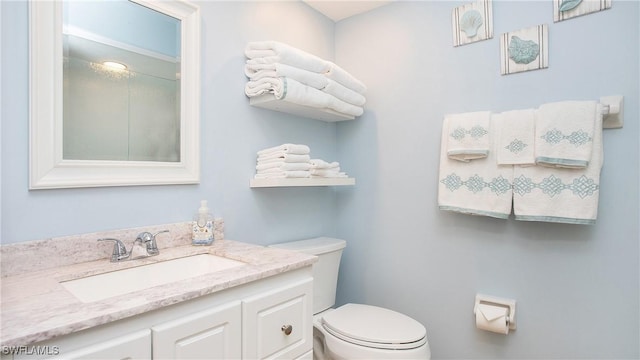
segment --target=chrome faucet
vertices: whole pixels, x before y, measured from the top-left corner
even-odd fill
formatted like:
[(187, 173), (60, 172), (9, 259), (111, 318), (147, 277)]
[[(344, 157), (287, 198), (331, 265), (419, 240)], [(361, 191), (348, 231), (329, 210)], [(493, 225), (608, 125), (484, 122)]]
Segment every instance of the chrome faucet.
[(157, 246), (156, 237), (158, 234), (170, 232), (168, 230), (164, 230), (153, 234), (149, 232), (143, 232), (138, 235), (135, 240), (130, 251), (127, 251), (126, 247), (123, 242), (118, 239), (112, 238), (102, 238), (97, 241), (114, 241), (114, 246), (111, 258), (111, 262), (117, 262), (130, 259), (132, 253), (135, 246), (138, 242), (146, 245), (147, 256), (154, 256), (159, 254), (159, 250)]

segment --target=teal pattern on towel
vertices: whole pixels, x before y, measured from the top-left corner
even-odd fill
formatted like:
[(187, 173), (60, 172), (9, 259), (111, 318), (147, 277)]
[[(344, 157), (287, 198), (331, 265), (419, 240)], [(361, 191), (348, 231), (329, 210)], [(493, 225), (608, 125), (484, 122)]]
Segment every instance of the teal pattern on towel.
[(488, 134), (488, 130), (480, 126), (475, 126), (468, 130), (461, 127), (457, 128), (450, 134), (454, 139), (459, 140), (464, 139), (468, 135), (477, 140), (477, 139), (481, 138), (485, 135)]
[(581, 130), (575, 131), (568, 135), (563, 134), (562, 132), (556, 129), (547, 131), (544, 135), (540, 137), (548, 143), (553, 144), (557, 144), (564, 140), (568, 140), (571, 145), (580, 146), (592, 141), (592, 137), (588, 133)]
[(600, 186), (592, 179), (588, 178), (584, 175), (574, 179), (571, 183), (564, 184), (561, 179), (553, 175), (545, 178), (539, 183), (536, 183), (530, 178), (521, 175), (514, 179), (513, 188), (513, 192), (523, 196), (531, 192), (533, 189), (538, 188), (542, 190), (542, 192), (550, 197), (553, 197), (565, 190), (569, 190), (575, 195), (583, 199), (588, 196), (593, 196)]
[(512, 153), (517, 154), (524, 150), (528, 145), (516, 138), (509, 144), (504, 148), (508, 150)]
[(452, 192), (457, 190), (464, 186), (475, 194), (487, 188), (489, 188), (494, 194), (499, 195), (504, 194), (513, 188), (509, 181), (501, 176), (494, 178), (490, 182), (486, 182), (480, 175), (475, 175), (470, 177), (465, 181), (454, 173), (448, 175), (440, 181), (443, 184)]

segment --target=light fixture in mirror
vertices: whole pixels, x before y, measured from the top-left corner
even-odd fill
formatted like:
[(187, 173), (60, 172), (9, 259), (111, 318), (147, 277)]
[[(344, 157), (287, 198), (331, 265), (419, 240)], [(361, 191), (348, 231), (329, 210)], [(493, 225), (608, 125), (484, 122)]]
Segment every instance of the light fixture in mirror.
[[(30, 189), (139, 185), (184, 184), (199, 182), (200, 33), (199, 8), (182, 0), (157, 1), (135, 0), (136, 11), (143, 11), (162, 16), (161, 21), (168, 21), (178, 31), (164, 33), (174, 48), (175, 55), (164, 56), (139, 41), (158, 41), (144, 36), (135, 39), (117, 38), (125, 34), (131, 38), (131, 30), (108, 36), (103, 31), (98, 34), (85, 28), (64, 22), (62, 17), (69, 17), (70, 10), (60, 1), (35, 1), (29, 3), (30, 19)], [(109, 78), (126, 78), (125, 82), (111, 91), (102, 81), (106, 73), (110, 73)], [(123, 70), (108, 70), (103, 61), (125, 62)], [(86, 70), (79, 74), (69, 71), (71, 62), (79, 63)], [(117, 107), (125, 109), (125, 119), (121, 120), (114, 115)], [(106, 96), (109, 92), (125, 99), (121, 104)], [(116, 150), (103, 150), (119, 142), (124, 144)], [(159, 103), (149, 103), (149, 98), (161, 99)], [(149, 71), (152, 62), (162, 64)], [(99, 97), (85, 98), (85, 94), (92, 93)], [(79, 2), (89, 6), (98, 2)], [(140, 20), (142, 15), (136, 14), (134, 20)], [(130, 59), (131, 65), (121, 59)], [(150, 71), (152, 75), (143, 74)]]

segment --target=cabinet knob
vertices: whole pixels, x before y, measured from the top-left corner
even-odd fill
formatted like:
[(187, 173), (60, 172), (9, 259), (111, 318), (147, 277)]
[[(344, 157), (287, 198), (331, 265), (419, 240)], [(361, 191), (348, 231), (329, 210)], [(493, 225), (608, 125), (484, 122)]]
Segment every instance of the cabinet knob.
[(292, 325), (283, 325), (281, 328), (285, 335), (290, 335), (292, 331), (293, 328)]

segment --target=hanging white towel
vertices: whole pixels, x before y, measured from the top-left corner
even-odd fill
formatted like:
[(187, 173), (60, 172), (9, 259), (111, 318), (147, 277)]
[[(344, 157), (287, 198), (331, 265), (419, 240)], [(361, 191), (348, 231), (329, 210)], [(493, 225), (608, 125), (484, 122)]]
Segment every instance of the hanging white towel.
[(472, 160), (485, 158), (489, 155), (490, 139), (492, 135), (489, 130), (491, 114), (489, 111), (481, 111), (446, 115), (445, 120), (448, 124), (448, 132), (445, 143), (446, 145), (446, 153), (450, 159), (466, 162)]
[(331, 64), (327, 61), (304, 51), (283, 43), (275, 41), (257, 41), (248, 43), (245, 49), (245, 56), (250, 59), (246, 63), (255, 64), (264, 64), (281, 63), (291, 65), (298, 68), (320, 73), (325, 73), (331, 69)]
[(271, 78), (286, 77), (294, 79), (306, 85), (319, 89), (325, 88), (328, 84), (330, 79), (322, 74), (298, 68), (286, 64), (278, 63), (271, 64), (245, 64), (245, 73), (250, 80), (251, 81), (256, 81), (265, 78)]
[(331, 79), (358, 93), (363, 94), (365, 93), (367, 89), (365, 85), (351, 74), (339, 66), (332, 62), (328, 61), (328, 68), (326, 72), (326, 76)]
[(593, 146), (594, 131), (601, 131), (595, 124), (595, 120), (598, 115), (596, 101), (567, 101), (545, 104), (539, 107), (536, 125), (536, 144), (535, 148), (536, 164), (547, 166), (574, 168), (585, 168), (589, 163), (591, 157)]
[(310, 150), (309, 146), (302, 144), (298, 144), (286, 143), (277, 146), (260, 150), (257, 153), (258, 156), (270, 156), (276, 154), (295, 154), (302, 155), (309, 154)]
[[(447, 154), (448, 138), (457, 125), (452, 128), (452, 117), (446, 116), (443, 123), (441, 143), (441, 150), (438, 183), (438, 205), (441, 210), (458, 212), (467, 214), (480, 215), (503, 219), (507, 219), (511, 213), (512, 193), (513, 166), (496, 165), (495, 150), (487, 151), (487, 157), (467, 162), (463, 162), (451, 159)], [(495, 126), (490, 120), (486, 131), (492, 131)]]
[(515, 110), (492, 115), (497, 123), (496, 130), (496, 143), (497, 161), (499, 165), (535, 165), (535, 159), (534, 153), (535, 145), (535, 116), (536, 110), (532, 109), (525, 109), (523, 110)]
[[(603, 162), (602, 131), (602, 115), (598, 114), (595, 121), (595, 128), (592, 134), (593, 149), (587, 167), (583, 169), (569, 168), (558, 168), (538, 166), (524, 167), (516, 166), (514, 170), (514, 197), (513, 201), (516, 220), (552, 222), (579, 224), (594, 224), (597, 217), (599, 197), (600, 175)], [(597, 105), (599, 113), (602, 106)]]

